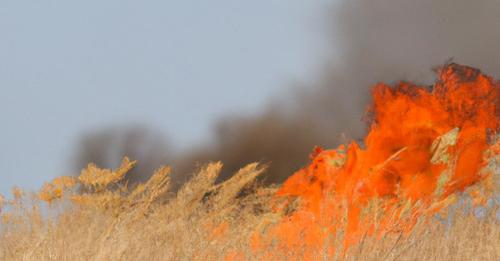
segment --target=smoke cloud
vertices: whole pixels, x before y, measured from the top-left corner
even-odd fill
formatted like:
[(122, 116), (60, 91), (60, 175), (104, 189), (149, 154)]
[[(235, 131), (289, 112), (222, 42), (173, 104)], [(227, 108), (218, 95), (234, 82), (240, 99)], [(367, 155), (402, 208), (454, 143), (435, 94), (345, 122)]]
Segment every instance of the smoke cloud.
[(253, 161), (272, 162), (267, 181), (279, 183), (308, 161), (306, 155), (316, 146), (332, 147), (352, 139), (361, 139), (365, 133), (366, 123), (362, 120), (370, 100), (370, 87), (379, 82), (411, 81), (429, 85), (434, 79), (433, 69), (447, 62), (452, 61), (479, 68), (491, 75), (498, 75), (500, 71), (500, 1), (494, 0), (471, 1), (467, 0), (344, 0), (329, 12), (327, 37), (332, 46), (331, 57), (313, 86), (308, 86), (288, 98), (286, 104), (271, 104), (271, 108), (258, 117), (227, 118), (217, 124), (215, 145), (198, 153), (200, 159), (222, 160), (226, 165), (227, 175), (243, 165)]
[[(312, 99), (316, 103), (320, 100), (322, 105), (317, 108), (326, 112), (332, 112), (338, 109), (355, 119), (361, 117), (368, 101), (368, 92), (370, 87), (379, 82), (395, 82), (403, 80), (426, 84), (433, 82), (434, 74), (431, 69), (450, 61), (476, 67), (491, 75), (500, 73), (500, 29), (500, 16), (500, 2), (495, 0), (421, 0), (417, 1), (409, 0), (350, 0), (341, 2), (331, 15), (330, 40), (335, 48), (336, 59), (323, 77), (319, 93)], [(362, 126), (357, 122), (353, 122), (354, 133), (358, 134)], [(331, 120), (337, 124), (343, 124), (335, 119)]]
[(379, 82), (411, 81), (423, 84), (430, 84), (434, 78), (433, 68), (451, 61), (479, 68), (489, 75), (500, 75), (500, 0), (344, 0), (338, 3), (327, 12), (328, 29), (325, 33), (328, 43), (330, 57), (326, 58), (324, 69), (311, 77), (317, 80), (297, 91), (285, 94), (260, 115), (250, 116), (225, 117), (215, 124), (214, 141), (206, 146), (201, 146), (177, 158), (175, 166), (180, 181), (195, 168), (194, 162), (205, 163), (210, 160), (214, 161), (221, 160), (225, 165), (223, 176), (227, 177), (246, 164), (254, 161), (271, 163), (266, 180), (270, 182), (280, 182), (308, 162), (307, 154), (316, 146), (332, 147), (350, 140), (363, 138), (366, 127), (363, 118), (370, 100), (370, 87)]

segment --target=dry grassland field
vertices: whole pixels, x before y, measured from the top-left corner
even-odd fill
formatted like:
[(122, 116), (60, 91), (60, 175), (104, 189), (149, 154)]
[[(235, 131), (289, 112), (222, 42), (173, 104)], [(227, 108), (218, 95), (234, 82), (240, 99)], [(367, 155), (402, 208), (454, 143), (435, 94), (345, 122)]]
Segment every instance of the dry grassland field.
[(0, 260), (500, 260), (500, 236), (499, 181), (500, 141), (498, 133), (499, 82), (475, 69), (450, 63), (439, 70), (437, 82), (431, 88), (405, 83), (394, 86), (380, 84), (373, 88), (372, 120), (369, 131), (362, 144), (351, 142), (334, 149), (314, 148), (309, 165), (297, 171), (282, 184), (266, 185), (259, 180), (268, 166), (257, 163), (244, 166), (227, 180), (217, 180), (224, 164), (219, 162), (208, 163), (195, 171), (189, 181), (174, 190), (171, 182), (171, 169), (167, 166), (159, 167), (148, 181), (132, 186), (122, 180), (137, 162), (125, 158), (118, 169), (102, 169), (91, 163), (76, 177), (59, 177), (45, 184), (39, 191), (31, 192), (14, 188), (11, 196), (0, 197)]

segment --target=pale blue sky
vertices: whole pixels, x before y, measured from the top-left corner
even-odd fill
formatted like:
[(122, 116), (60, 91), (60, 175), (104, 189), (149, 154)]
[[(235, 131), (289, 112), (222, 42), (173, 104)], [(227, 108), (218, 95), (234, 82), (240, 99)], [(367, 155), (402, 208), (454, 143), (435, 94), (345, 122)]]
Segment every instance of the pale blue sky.
[(98, 127), (130, 123), (144, 123), (164, 132), (181, 149), (210, 138), (211, 124), (216, 118), (227, 113), (251, 113), (263, 108), (270, 97), (289, 87), (291, 82), (306, 80), (318, 66), (321, 59), (318, 48), (321, 44), (321, 17), (328, 1), (283, 0), (219, 1), (165, 1), (87, 0), (83, 1), (55, 0), (1, 0), (0, 6), (0, 193), (8, 193), (11, 186), (18, 185), (30, 189), (37, 189), (43, 182), (68, 170), (68, 162), (80, 134)]

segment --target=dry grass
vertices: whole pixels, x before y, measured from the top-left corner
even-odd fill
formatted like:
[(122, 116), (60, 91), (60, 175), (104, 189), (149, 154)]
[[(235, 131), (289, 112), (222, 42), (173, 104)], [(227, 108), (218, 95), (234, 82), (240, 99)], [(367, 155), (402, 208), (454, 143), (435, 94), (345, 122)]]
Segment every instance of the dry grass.
[(495, 216), (495, 210), (490, 209), (485, 217), (477, 218), (473, 213), (464, 213), (462, 208), (461, 213), (455, 213), (453, 221), (449, 223), (443, 220), (435, 220), (419, 223), (408, 237), (403, 236), (403, 234), (392, 234), (380, 239), (369, 238), (364, 244), (354, 248), (350, 252), (351, 256), (348, 260), (499, 260), (500, 256), (500, 236), (499, 221)]
[[(251, 248), (249, 243), (256, 231), (264, 232), (267, 225), (277, 222), (286, 214), (271, 209), (276, 188), (257, 185), (255, 179), (266, 170), (257, 164), (251, 164), (243, 168), (230, 179), (220, 184), (214, 184), (222, 168), (222, 163), (212, 163), (202, 168), (177, 193), (170, 190), (170, 168), (162, 167), (145, 183), (130, 189), (120, 183), (124, 175), (135, 163), (125, 159), (118, 170), (102, 170), (91, 164), (83, 171), (79, 178), (63, 177), (45, 185), (39, 194), (26, 194), (16, 188), (13, 193), (13, 199), (8, 201), (0, 197), (1, 220), (0, 235), (0, 260), (191, 260), (252, 259), (266, 259), (265, 255)], [(409, 236), (402, 233), (387, 234), (380, 238), (366, 237), (360, 243), (343, 254), (339, 251), (337, 258), (347, 260), (500, 260), (500, 234), (497, 203), (490, 201), (490, 205), (483, 218), (477, 218), (465, 207), (461, 207), (452, 214), (453, 222), (443, 222), (436, 219), (421, 219)], [(296, 256), (292, 257), (283, 252), (277, 252), (273, 259), (301, 259)], [(335, 240), (341, 249), (340, 233)]]

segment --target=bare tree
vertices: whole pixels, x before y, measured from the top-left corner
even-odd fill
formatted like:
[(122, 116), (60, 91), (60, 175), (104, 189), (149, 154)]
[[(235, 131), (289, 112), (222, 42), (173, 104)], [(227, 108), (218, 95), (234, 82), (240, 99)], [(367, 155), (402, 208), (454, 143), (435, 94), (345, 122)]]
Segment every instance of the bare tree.
[(81, 169), (91, 162), (106, 168), (116, 168), (120, 164), (123, 157), (127, 156), (139, 162), (135, 168), (127, 174), (126, 180), (132, 183), (145, 180), (160, 166), (168, 164), (172, 157), (168, 144), (162, 134), (147, 128), (138, 126), (130, 126), (120, 127), (110, 127), (90, 132), (83, 135), (80, 140), (74, 160), (74, 166), (75, 170)]

